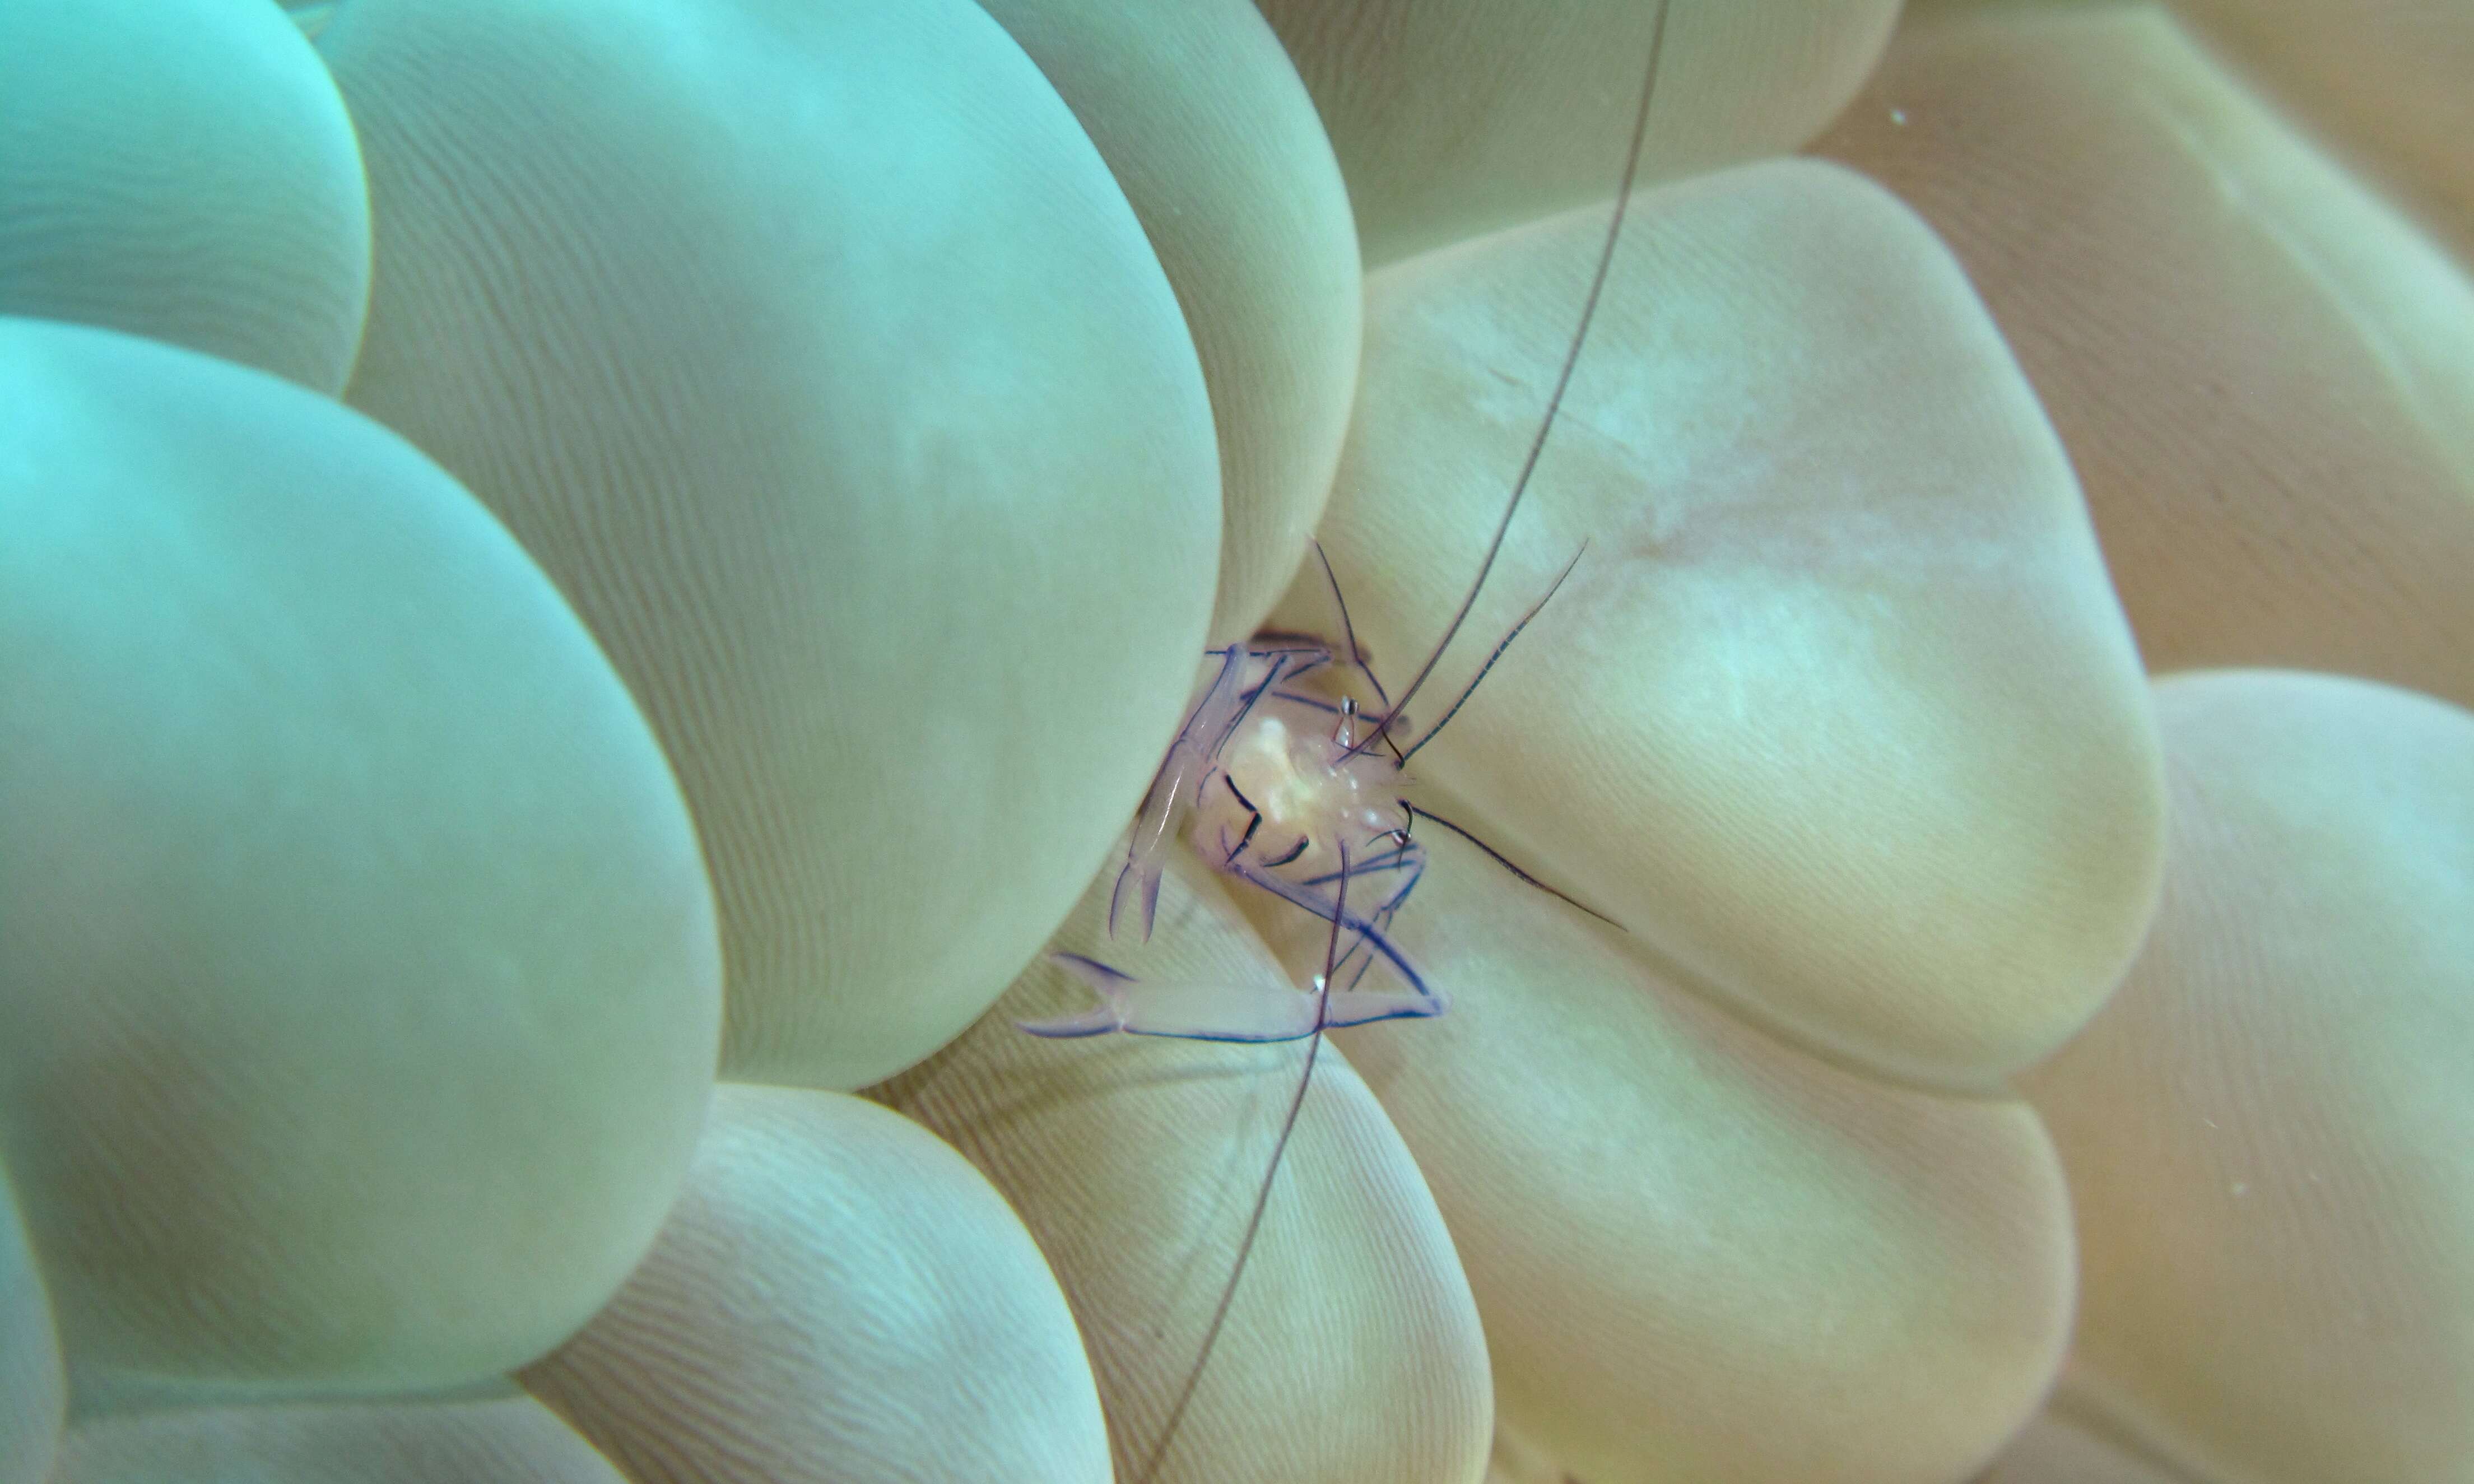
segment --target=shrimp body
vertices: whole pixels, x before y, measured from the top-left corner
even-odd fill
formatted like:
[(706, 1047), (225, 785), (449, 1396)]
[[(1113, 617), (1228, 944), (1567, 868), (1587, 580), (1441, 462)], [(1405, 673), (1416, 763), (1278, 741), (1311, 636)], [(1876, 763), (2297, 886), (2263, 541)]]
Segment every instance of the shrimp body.
[(1290, 650), (1272, 651), (1261, 676), (1240, 695), (1251, 702), (1200, 779), (1186, 831), (1189, 843), (1203, 860), (1225, 871), (1247, 861), (1293, 881), (1330, 884), (1345, 845), (1357, 872), (1367, 869), (1382, 845), (1407, 844), (1397, 789), (1406, 781), (1392, 755), (1355, 750), (1358, 733), (1355, 698), (1344, 696), (1336, 703), (1298, 690), (1289, 683), (1328, 667), (1328, 654), (1313, 653), (1300, 665)]
[(1258, 833), (1274, 841), (1294, 838), (1296, 842), (1276, 857), (1278, 863), (1304, 871), (1328, 870), (1337, 864), (1333, 834), (1341, 829), (1363, 835), (1380, 834), (1384, 827), (1366, 795), (1365, 781), (1356, 769), (1333, 766), (1334, 749), (1319, 746), (1318, 740), (1290, 728), (1278, 715), (1267, 712), (1249, 720), (1211, 776), (1243, 819), (1231, 818), (1231, 807), (1197, 809), (1188, 829), (1188, 841), (1200, 854), (1217, 852), (1224, 862), (1248, 852)]
[[(1295, 685), (1333, 666), (1333, 654), (1320, 643), (1271, 637), (1208, 654), (1217, 664), (1147, 795), (1111, 896), (1110, 933), (1149, 936), (1166, 850), (1180, 833), (1201, 861), (1331, 924), (1338, 948), (1311, 988), (1148, 984), (1080, 954), (1053, 956), (1099, 995), (1100, 1007), (1083, 1014), (1022, 1025), (1034, 1034), (1074, 1037), (1118, 1031), (1202, 1039), (1281, 1040), (1371, 1020), (1440, 1015), (1446, 1006), (1389, 936), (1389, 926), (1423, 874), (1425, 850), (1409, 833), (1418, 812), (1395, 792), (1406, 780), (1395, 754), (1357, 749), (1361, 732), (1354, 697), (1327, 700)], [(1383, 877), (1383, 889), (1350, 891), (1350, 882)], [(1383, 974), (1368, 988), (1370, 969)]]

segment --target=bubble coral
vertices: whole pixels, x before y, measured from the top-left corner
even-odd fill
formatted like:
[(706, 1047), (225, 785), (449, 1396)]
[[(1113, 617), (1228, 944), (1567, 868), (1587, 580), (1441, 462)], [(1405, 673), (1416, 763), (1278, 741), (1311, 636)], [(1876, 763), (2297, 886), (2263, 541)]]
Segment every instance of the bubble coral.
[[(255, 0), (11, 7), (0, 33), (0, 1479), (140, 1480), (207, 1460), (263, 1476), (866, 1478), (1190, 1479), (2281, 1481), (2474, 1477), (2474, 1136), (2448, 1073), (2469, 1049), (2474, 626), (2474, 299), (2462, 265), (2464, 13), (2340, 26), (2341, 7), (1676, 6), (1645, 171), (1589, 353), (1476, 629), (1499, 628), (1587, 537), (1589, 560), (1419, 772), (1492, 840), (1615, 911), (1628, 934), (1592, 925), (1446, 840), (1401, 936), (1457, 1001), (1444, 1020), (1333, 1035), (1231, 1315), (1170, 1448), (1157, 1448), (1223, 1285), (1296, 1060), (1261, 1048), (1035, 1043), (1007, 1024), (1069, 992), (1036, 950), (1103, 942), (1094, 880), (1214, 638), (1329, 623), (1320, 572), (1281, 592), (1318, 533), (1378, 660), (1418, 656), (1459, 595), (1571, 329), (1656, 6), (1292, 3), (352, 0), (300, 10), (316, 48)], [(1146, 972), (1298, 977), (1321, 942), (1180, 862)]]

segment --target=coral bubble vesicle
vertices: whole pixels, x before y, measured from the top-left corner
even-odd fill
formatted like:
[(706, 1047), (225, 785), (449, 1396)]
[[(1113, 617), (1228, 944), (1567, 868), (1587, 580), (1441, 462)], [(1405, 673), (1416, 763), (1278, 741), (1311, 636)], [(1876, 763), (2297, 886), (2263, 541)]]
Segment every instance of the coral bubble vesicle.
[(0, 1484), (38, 1484), (47, 1477), (63, 1419), (65, 1388), (47, 1299), (4, 1174), (0, 1176)]
[(290, 19), (266, 0), (120, 0), (97, 6), (65, 0), (12, 0), (0, 12), (0, 314), (39, 316), (143, 334), (276, 373), (327, 395), (342, 390), (359, 344), (372, 273), (370, 204), (353, 130), (331, 77)]
[(503, 529), (429, 460), (354, 412), (266, 375), (112, 331), (0, 320), (0, 1140), (82, 1398), (133, 1388), (344, 1393), (470, 1383), (540, 1353), (596, 1309), (650, 1243), (691, 1153), (717, 1054), (719, 960), (711, 893), (681, 796), (646, 724), (579, 622)]
[(1130, 809), (1175, 725), (1209, 620), (1220, 519), (1217, 448), (1198, 356), (1167, 280), (1102, 158), (1027, 56), (969, 0), (783, 6), (655, 0), (361, 0), (322, 34), (369, 159), (381, 270), (352, 401), (435, 456), (503, 518), (575, 605), (643, 705), (677, 767), (716, 877), (730, 980), (725, 1069), (753, 1080), (847, 1087), (886, 1076), (941, 1045), (988, 1006), (1063, 916)]

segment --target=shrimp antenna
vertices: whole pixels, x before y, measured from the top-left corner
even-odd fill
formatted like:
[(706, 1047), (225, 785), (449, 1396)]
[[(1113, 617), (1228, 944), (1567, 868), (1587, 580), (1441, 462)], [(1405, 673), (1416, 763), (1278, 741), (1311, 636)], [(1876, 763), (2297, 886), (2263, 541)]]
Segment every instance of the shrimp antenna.
[(1346, 916), (1346, 896), (1349, 864), (1346, 842), (1338, 841), (1340, 868), (1322, 971), (1316, 979), (1316, 1020), (1309, 1035), (1303, 1067), (1287, 1109), (1236, 1253), (1231, 1273), (1205, 1330), (1195, 1361), (1161, 1430), (1135, 1477), (1137, 1484), (1150, 1484), (1182, 1423), (1211, 1355), (1258, 1237), (1278, 1170), (1300, 1116), (1324, 1034), (1341, 922)]
[(1344, 755), (1352, 757), (1386, 737), (1395, 720), (1424, 684), (1471, 612), (1498, 556), (1511, 523), (1525, 495), (1553, 426), (1592, 324), (1619, 237), (1643, 148), (1671, 0), (1660, 0), (1628, 150), (1611, 217), (1576, 330), (1568, 346), (1537, 433), (1532, 442), (1476, 576), (1444, 633), (1397, 701), (1386, 709), (1367, 737), (1352, 743)]
[(1342, 623), (1344, 639), (1348, 648), (1350, 664), (1365, 674), (1376, 693), (1379, 701), (1388, 708), (1391, 704), (1390, 696), (1373, 671), (1357, 641), (1349, 612), (1338, 579), (1320, 540), (1316, 539), (1310, 543), (1324, 574)]
[[(1392, 706), (1391, 698), (1359, 644), (1354, 631), (1353, 624), (1340, 583), (1320, 540), (1316, 539), (1310, 543), (1323, 572), (1341, 620), (1350, 665), (1364, 674), (1375, 692), (1379, 702), (1389, 711)], [(1396, 766), (1406, 763), (1406, 757), (1396, 742), (1386, 735), (1383, 740)], [(1353, 747), (1343, 758), (1355, 754)]]
[(1486, 676), (1525, 628), (1554, 596), (1586, 553), (1589, 543), (1585, 541), (1546, 591), (1498, 643), (1478, 671), (1438, 722), (1397, 757), (1400, 765), (1439, 735), (1473, 694)]
[(1599, 921), (1621, 932), (1630, 932), (1620, 922), (1530, 874), (1467, 828), (1425, 809), (1411, 803), (1405, 798), (1395, 801), (1410, 820), (1424, 819), (1445, 828), (1476, 847), (1519, 881), (1566, 904)]

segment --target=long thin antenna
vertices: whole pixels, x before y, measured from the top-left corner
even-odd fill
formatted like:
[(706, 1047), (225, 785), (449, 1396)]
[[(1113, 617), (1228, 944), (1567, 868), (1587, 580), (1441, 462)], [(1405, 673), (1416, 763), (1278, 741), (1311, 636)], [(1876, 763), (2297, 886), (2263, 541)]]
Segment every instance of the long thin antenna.
[[(1321, 565), (1341, 620), (1351, 666), (1363, 673), (1375, 691), (1380, 703), (1388, 709), (1392, 704), (1391, 698), (1358, 643), (1349, 612), (1337, 576), (1319, 539), (1311, 541), (1311, 547)], [(1386, 744), (1397, 765), (1406, 761), (1397, 742), (1386, 737)]]
[(1322, 973), (1317, 977), (1315, 1025), (1309, 1036), (1303, 1067), (1286, 1111), (1266, 1174), (1260, 1185), (1241, 1239), (1230, 1275), (1205, 1330), (1195, 1361), (1161, 1430), (1135, 1477), (1139, 1484), (1150, 1484), (1182, 1423), (1221, 1332), (1260, 1231), (1277, 1173), (1299, 1118), (1323, 1038), (1341, 923), (1346, 916), (1346, 894), (1349, 864), (1346, 841), (1337, 841), (1340, 870)]
[(1502, 868), (1526, 885), (1564, 902), (1579, 911), (1621, 932), (1629, 933), (1622, 923), (1530, 874), (1467, 828), (1403, 798), (1395, 801), (1411, 819), (1425, 819), (1447, 829), (1480, 850)]
[(1476, 577), (1437, 645), (1397, 700), (1386, 710), (1367, 737), (1348, 747), (1346, 756), (1360, 753), (1387, 735), (1390, 727), (1425, 682), (1469, 615), (1500, 551), (1510, 524), (1522, 500), (1550, 434), (1594, 317), (1617, 244), (1643, 147), (1671, 0), (1660, 0), (1627, 155), (1608, 229), (1584, 304), (1578, 328), (1568, 347), (1541, 420)]
[(1399, 763), (1404, 766), (1407, 759), (1440, 735), (1467, 702), (1488, 674), (1524, 629), (1552, 599), (1585, 554), (1589, 544), (1585, 541), (1544, 594), (1501, 639), (1479, 670), (1441, 718), (1399, 756)]
[(1378, 700), (1388, 708), (1391, 704), (1390, 696), (1373, 671), (1357, 641), (1349, 612), (1339, 582), (1327, 556), (1319, 540), (1313, 540), (1310, 544), (1321, 565), (1342, 623), (1345, 642), (1348, 647), (1350, 664), (1364, 673), (1376, 692)]

